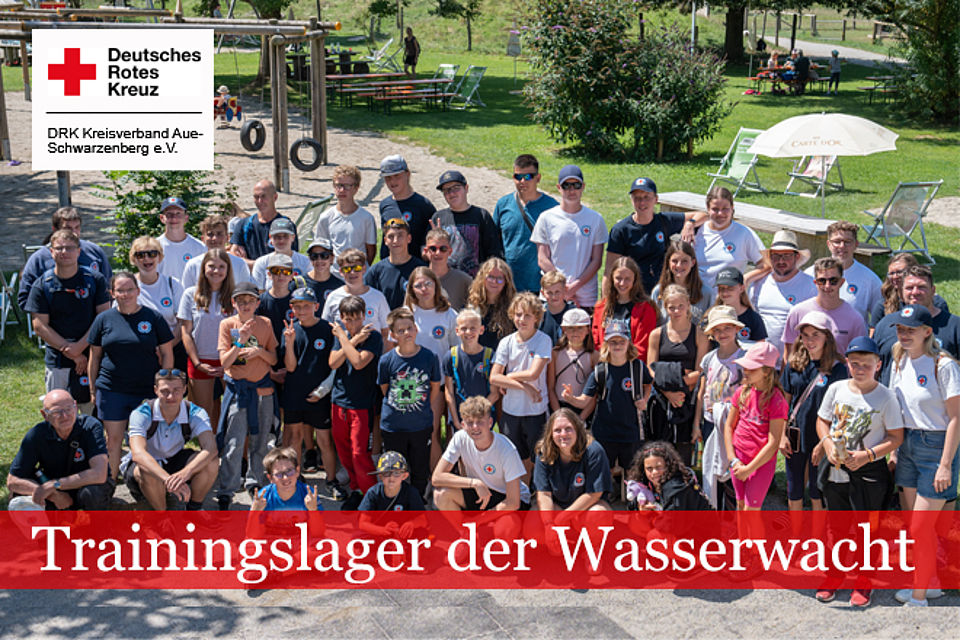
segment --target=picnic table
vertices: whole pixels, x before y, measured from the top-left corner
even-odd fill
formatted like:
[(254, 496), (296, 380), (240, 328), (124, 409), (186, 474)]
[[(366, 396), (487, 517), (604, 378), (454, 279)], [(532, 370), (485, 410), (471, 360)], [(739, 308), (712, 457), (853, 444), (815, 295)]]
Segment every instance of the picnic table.
[[(378, 102), (383, 104), (385, 112), (389, 113), (390, 105), (394, 102), (415, 100), (433, 102), (442, 106), (446, 105), (445, 99), (449, 94), (444, 93), (443, 89), (454, 81), (452, 78), (420, 78), (422, 79), (392, 80), (368, 83), (373, 95), (359, 94), (371, 98), (371, 107)], [(415, 87), (424, 87), (419, 90)]]
[(328, 83), (328, 90), (338, 97), (341, 101), (341, 105), (352, 99), (352, 93), (357, 93), (354, 91), (345, 91), (346, 87), (349, 83), (350, 88), (358, 88), (363, 87), (368, 90), (370, 89), (369, 81), (382, 81), (393, 79), (404, 78), (406, 74), (399, 72), (379, 72), (377, 73), (351, 74), (329, 74), (325, 77)]
[(856, 88), (860, 91), (866, 92), (868, 97), (868, 103), (872, 105), (872, 99), (875, 94), (879, 94), (885, 102), (887, 97), (897, 93), (898, 88), (892, 84), (896, 77), (892, 75), (878, 75), (874, 76), (867, 76), (864, 78), (874, 84), (871, 86), (863, 86)]

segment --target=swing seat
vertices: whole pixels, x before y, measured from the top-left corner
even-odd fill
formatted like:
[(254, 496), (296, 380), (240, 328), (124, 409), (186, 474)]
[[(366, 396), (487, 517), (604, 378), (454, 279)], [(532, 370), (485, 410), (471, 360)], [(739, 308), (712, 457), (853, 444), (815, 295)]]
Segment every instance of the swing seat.
[(229, 122), (235, 118), (239, 122), (242, 118), (242, 109), (237, 97), (229, 97), (226, 104), (220, 105), (219, 98), (214, 98), (214, 118), (224, 117)]

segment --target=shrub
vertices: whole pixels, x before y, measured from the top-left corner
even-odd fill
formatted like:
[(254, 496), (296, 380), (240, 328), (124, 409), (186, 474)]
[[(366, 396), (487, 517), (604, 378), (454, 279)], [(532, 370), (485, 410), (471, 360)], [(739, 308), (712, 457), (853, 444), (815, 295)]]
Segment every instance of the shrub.
[(574, 143), (578, 150), (590, 155), (634, 160), (692, 155), (693, 144), (714, 134), (731, 107), (721, 100), (723, 62), (711, 53), (690, 48), (685, 36), (679, 29), (661, 29), (639, 42), (630, 32), (630, 23), (636, 16), (636, 5), (629, 0), (535, 0), (529, 4), (528, 27), (524, 28), (527, 47), (534, 70), (525, 91), (534, 118), (555, 140)]

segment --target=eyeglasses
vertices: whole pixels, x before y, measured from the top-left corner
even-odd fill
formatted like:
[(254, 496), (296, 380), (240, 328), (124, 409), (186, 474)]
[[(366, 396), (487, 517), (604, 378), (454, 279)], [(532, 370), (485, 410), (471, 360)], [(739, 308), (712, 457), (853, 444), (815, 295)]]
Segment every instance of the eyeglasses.
[(287, 276), (292, 275), (293, 271), (292, 269), (283, 267), (272, 267), (268, 269), (268, 270), (271, 275), (280, 275)]
[(358, 185), (355, 183), (338, 183), (334, 182), (332, 186), (336, 189), (351, 189), (356, 187)]
[(340, 271), (345, 274), (354, 273), (359, 273), (364, 270), (364, 266), (360, 264), (349, 266), (341, 266)]
[(531, 181), (539, 174), (535, 173), (531, 173), (514, 173), (513, 176), (514, 180), (519, 181)]
[(412, 285), (414, 289), (429, 289), (435, 287), (435, 283), (431, 280), (422, 280), (417, 282)]
[(186, 373), (179, 369), (174, 368), (172, 369), (161, 369), (157, 371), (156, 378), (166, 379), (177, 378), (181, 380), (186, 380)]
[(815, 284), (823, 286), (828, 285), (834, 286), (838, 285), (841, 279), (840, 277), (833, 277), (825, 278), (827, 277), (815, 278)]
[(566, 182), (560, 185), (561, 189), (565, 191), (574, 190), (579, 190), (583, 188), (583, 182)]
[(461, 191), (465, 186), (459, 184), (455, 184), (455, 185), (445, 188), (441, 190), (443, 195), (450, 195), (457, 192)]
[(427, 245), (426, 250), (431, 253), (447, 253), (452, 249), (448, 246), (439, 246)]
[(905, 268), (900, 270), (890, 271), (887, 272), (887, 277), (890, 278), (895, 278), (902, 277), (906, 272)]
[(271, 474), (274, 478), (282, 480), (294, 477), (298, 474), (296, 468), (292, 468), (287, 470), (274, 472)]
[(489, 275), (485, 278), (487, 282), (494, 284), (505, 284), (505, 278), (501, 276), (500, 277)]
[(79, 246), (73, 245), (64, 246), (55, 246), (51, 247), (51, 252), (64, 253), (79, 250)]
[(138, 251), (134, 252), (134, 259), (154, 258), (158, 257), (160, 254), (159, 250), (145, 250), (143, 251)]
[(828, 243), (837, 246), (848, 246), (856, 244), (856, 239), (840, 238), (828, 239)]
[(331, 259), (333, 254), (327, 251), (320, 252), (313, 252), (309, 254), (310, 261), (323, 260), (327, 260)]
[(55, 418), (65, 417), (73, 414), (76, 410), (76, 405), (66, 408), (44, 409), (43, 412), (46, 416), (50, 417)]

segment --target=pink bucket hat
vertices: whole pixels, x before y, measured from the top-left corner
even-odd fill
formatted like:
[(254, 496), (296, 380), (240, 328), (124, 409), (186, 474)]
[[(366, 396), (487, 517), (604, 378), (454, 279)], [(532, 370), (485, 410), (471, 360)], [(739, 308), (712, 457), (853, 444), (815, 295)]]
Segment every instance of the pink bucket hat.
[(743, 357), (734, 360), (734, 363), (740, 366), (744, 369), (757, 369), (765, 366), (770, 367), (776, 367), (780, 355), (775, 346), (765, 340), (754, 344), (749, 348)]

